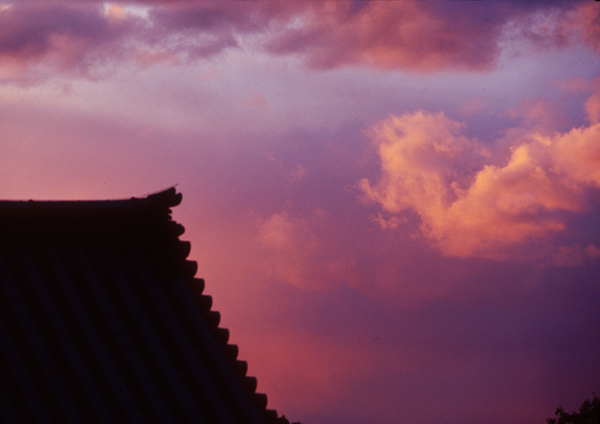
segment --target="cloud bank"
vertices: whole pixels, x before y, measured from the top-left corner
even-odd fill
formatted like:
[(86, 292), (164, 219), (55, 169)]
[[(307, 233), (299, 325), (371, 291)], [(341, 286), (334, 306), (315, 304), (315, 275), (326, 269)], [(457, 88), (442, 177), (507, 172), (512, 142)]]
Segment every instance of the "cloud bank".
[(0, 6), (0, 77), (5, 81), (33, 81), (49, 77), (51, 70), (88, 77), (100, 77), (115, 63), (132, 61), (145, 66), (157, 63), (182, 64), (215, 56), (231, 48), (251, 50), (276, 55), (295, 55), (310, 68), (322, 70), (348, 66), (365, 66), (388, 70), (399, 69), (417, 72), (460, 71), (488, 71), (494, 68), (502, 51), (502, 41), (512, 37), (528, 39), (536, 49), (585, 43), (594, 48), (600, 38), (600, 19), (598, 9), (583, 3), (557, 3), (546, 9), (527, 7), (509, 2), (461, 7), (447, 3), (406, 1), (398, 2), (193, 2), (173, 2), (153, 1), (132, 3), (126, 2), (74, 2), (68, 0), (47, 2), (43, 7), (28, 1)]

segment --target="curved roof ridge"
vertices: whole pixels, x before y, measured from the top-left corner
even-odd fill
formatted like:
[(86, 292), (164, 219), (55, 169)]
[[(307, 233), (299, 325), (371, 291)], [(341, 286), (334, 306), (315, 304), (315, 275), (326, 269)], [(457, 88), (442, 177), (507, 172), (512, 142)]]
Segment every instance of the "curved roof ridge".
[(182, 199), (181, 193), (177, 193), (174, 186), (167, 189), (147, 195), (143, 197), (133, 197), (126, 199), (84, 200), (0, 200), (0, 209), (97, 209), (130, 208), (150, 206), (174, 207), (180, 204)]

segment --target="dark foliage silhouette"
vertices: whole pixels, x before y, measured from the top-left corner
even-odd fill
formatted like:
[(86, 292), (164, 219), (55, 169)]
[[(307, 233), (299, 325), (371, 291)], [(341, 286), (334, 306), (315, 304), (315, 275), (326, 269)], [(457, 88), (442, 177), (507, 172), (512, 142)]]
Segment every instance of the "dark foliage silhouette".
[(592, 401), (586, 399), (581, 406), (579, 412), (567, 413), (560, 405), (555, 412), (556, 418), (547, 418), (547, 424), (600, 424), (600, 399), (594, 394)]

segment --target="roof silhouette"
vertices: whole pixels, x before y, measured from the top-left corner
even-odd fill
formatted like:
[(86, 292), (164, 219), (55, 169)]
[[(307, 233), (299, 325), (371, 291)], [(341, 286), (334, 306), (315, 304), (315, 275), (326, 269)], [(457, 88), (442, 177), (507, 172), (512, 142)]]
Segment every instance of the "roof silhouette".
[(171, 219), (170, 208), (179, 205), (182, 196), (173, 188), (142, 198), (102, 201), (0, 201), (0, 419), (4, 422), (139, 422), (249, 423), (282, 424), (289, 422), (275, 411), (266, 409), (267, 395), (256, 393), (257, 379), (246, 375), (247, 363), (237, 359), (238, 347), (228, 343), (229, 331), (219, 327), (220, 315), (211, 309), (212, 297), (202, 294), (205, 280), (194, 278), (198, 264), (186, 260), (192, 245), (179, 239), (185, 229)]

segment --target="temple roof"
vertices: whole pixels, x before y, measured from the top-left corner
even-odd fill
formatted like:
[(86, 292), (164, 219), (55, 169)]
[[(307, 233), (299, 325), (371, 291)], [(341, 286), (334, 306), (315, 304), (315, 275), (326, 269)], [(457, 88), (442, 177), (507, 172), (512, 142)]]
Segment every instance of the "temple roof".
[(179, 240), (185, 229), (172, 220), (170, 208), (181, 203), (181, 195), (172, 188), (143, 198), (102, 201), (0, 201), (0, 419), (4, 422), (103, 422), (287, 423), (286, 419), (267, 409), (267, 395), (256, 393), (257, 379), (246, 375), (247, 363), (238, 359), (238, 347), (228, 343), (229, 331), (219, 327), (220, 313), (211, 310), (212, 298), (204, 293), (204, 280), (194, 277), (198, 264), (187, 260), (191, 243)]

